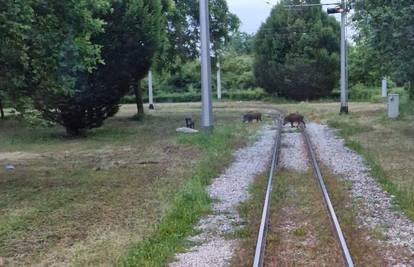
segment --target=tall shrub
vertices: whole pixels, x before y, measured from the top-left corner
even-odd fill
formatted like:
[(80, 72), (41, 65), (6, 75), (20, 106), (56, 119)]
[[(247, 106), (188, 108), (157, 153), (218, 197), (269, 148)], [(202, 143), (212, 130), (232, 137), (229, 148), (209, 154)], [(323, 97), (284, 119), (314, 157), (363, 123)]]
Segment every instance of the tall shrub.
[(255, 55), (254, 70), (257, 81), (267, 92), (281, 96), (298, 100), (314, 99), (329, 95), (338, 82), (339, 76), (339, 46), (340, 26), (334, 18), (329, 16), (318, 7), (311, 7), (303, 9), (292, 9), (285, 7), (290, 4), (311, 3), (319, 3), (319, 1), (308, 0), (304, 1), (294, 0), (283, 0), (272, 9), (270, 16), (257, 32), (255, 43)]

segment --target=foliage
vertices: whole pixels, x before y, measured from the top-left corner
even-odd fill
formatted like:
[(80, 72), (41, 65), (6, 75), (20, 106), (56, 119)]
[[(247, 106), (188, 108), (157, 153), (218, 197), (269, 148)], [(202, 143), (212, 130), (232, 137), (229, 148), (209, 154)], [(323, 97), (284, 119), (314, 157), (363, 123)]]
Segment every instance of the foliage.
[[(257, 32), (255, 43), (255, 55), (254, 72), (259, 85), (263, 87), (269, 93), (298, 100), (315, 99), (329, 95), (337, 83), (339, 70), (339, 36), (340, 28), (338, 23), (334, 18), (329, 16), (318, 7), (313, 7), (305, 9), (286, 9), (285, 4), (299, 4), (300, 0), (283, 0), (273, 8), (270, 16)], [(308, 0), (307, 3), (319, 3), (319, 1), (312, 1)]]
[(349, 47), (349, 82), (350, 86), (361, 84), (369, 85), (371, 86), (379, 84), (381, 80), (384, 75), (379, 66), (374, 59), (372, 51), (365, 42), (359, 41), (355, 47), (353, 46)]
[(177, 67), (175, 71), (170, 73), (168, 72), (163, 73), (154, 75), (155, 84), (156, 88), (155, 93), (156, 95), (159, 91), (167, 93), (182, 93), (199, 91), (201, 87), (200, 76), (200, 64), (198, 60), (193, 60), (184, 64), (180, 67)]
[(371, 1), (365, 1), (357, 3), (357, 8), (354, 20), (359, 32), (359, 43), (366, 45), (371, 54), (370, 58), (376, 63), (375, 68), (380, 69), (383, 74), (390, 75), (401, 85), (410, 81), (410, 87), (414, 87), (414, 18), (412, 14), (414, 10), (414, 6), (402, 1), (373, 0)]
[[(241, 101), (253, 101), (264, 100), (268, 98), (268, 94), (264, 90), (260, 88), (256, 88), (254, 89), (222, 91), (222, 99), (236, 100)], [(154, 101), (157, 103), (170, 103), (193, 102), (197, 102), (201, 101), (201, 92), (171, 93), (161, 92), (154, 95)], [(136, 102), (134, 96), (128, 95), (123, 98), (122, 103), (125, 104), (132, 104)], [(148, 97), (146, 95), (143, 99), (144, 101), (148, 101)], [(216, 98), (217, 96), (215, 92), (213, 92), (213, 97)]]
[(24, 105), (23, 96), (28, 94), (26, 84), (26, 73), (29, 67), (28, 47), (27, 44), (29, 40), (29, 34), (31, 30), (31, 21), (34, 15), (31, 7), (27, 5), (25, 1), (2, 1), (0, 8), (0, 95), (0, 108), (2, 108), (7, 98), (11, 99), (15, 107), (21, 111)]
[[(155, 67), (159, 70), (176, 70), (182, 64), (192, 60), (198, 58), (199, 52), (198, 48), (200, 37), (199, 6), (199, 1), (189, 0), (164, 0), (163, 3), (165, 19), (166, 37), (160, 50), (158, 55)], [(237, 31), (240, 22), (236, 15), (232, 14), (229, 10), (226, 0), (209, 0), (210, 28), (211, 35), (212, 49), (216, 54), (220, 54), (220, 52), (224, 47), (225, 43), (229, 40), (231, 34)]]
[(380, 96), (380, 88), (378, 87), (371, 86), (366, 86), (362, 84), (356, 84), (350, 88), (349, 95), (349, 100), (354, 101), (369, 101), (374, 99), (375, 97)]
[(253, 73), (253, 57), (247, 54), (243, 55), (239, 55), (235, 53), (228, 53), (223, 59), (221, 64), (222, 70), (222, 86), (224, 90), (244, 90), (258, 87)]
[(408, 89), (410, 98), (413, 99), (414, 99), (414, 86), (410, 84), (409, 83)]
[(162, 25), (161, 14), (161, 6), (160, 1), (140, 0), (131, 0), (129, 1), (114, 1), (112, 5), (113, 11), (104, 18), (108, 24), (104, 33), (97, 37), (97, 41), (101, 44), (103, 48), (102, 52), (105, 64), (99, 67), (91, 79), (96, 88), (95, 95), (102, 92), (102, 88), (106, 88), (107, 92), (104, 96), (111, 105), (117, 105), (122, 97), (129, 92), (130, 88), (134, 88), (139, 115), (143, 113), (142, 94), (140, 84), (141, 79), (146, 75), (152, 63), (155, 54), (161, 42), (161, 29)]
[(123, 95), (129, 91), (129, 87), (147, 72), (158, 44), (160, 32), (160, 1), (138, 0), (108, 2), (103, 0), (85, 1), (61, 1), (37, 0), (31, 2), (31, 9), (34, 15), (31, 21), (28, 46), (29, 70), (25, 72), (25, 88), (31, 89), (30, 96), (34, 103), (34, 107), (40, 111), (46, 119), (61, 124), (66, 128), (69, 135), (79, 135), (82, 130), (101, 126), (104, 120), (117, 112), (119, 103)]
[[(179, 66), (172, 72), (153, 72), (154, 92), (154, 101), (159, 102), (171, 101), (175, 102), (180, 100), (187, 101), (199, 101), (201, 87), (200, 78), (200, 65), (199, 60), (193, 60)], [(245, 96), (250, 92), (243, 93), (242, 91), (258, 88), (252, 71), (253, 59), (251, 55), (239, 55), (234, 52), (226, 52), (221, 59), (222, 90), (224, 98), (228, 97), (232, 98), (236, 94), (242, 100), (247, 100)], [(213, 68), (212, 77), (212, 82), (213, 92), (216, 91), (216, 72)], [(148, 82), (146, 78), (143, 81), (144, 99), (146, 99)], [(128, 96), (128, 103), (133, 99)], [(231, 93), (229, 92), (240, 92), (241, 93)], [(265, 94), (261, 93), (260, 98)]]
[[(0, 75), (4, 75), (1, 79), (2, 83), (0, 87), (6, 90), (7, 95), (20, 112), (24, 112), (24, 100), (29, 97), (34, 103), (36, 108), (43, 110), (48, 106), (49, 100), (53, 99), (61, 103), (73, 97), (74, 88), (80, 73), (91, 72), (101, 60), (100, 53), (100, 46), (92, 43), (91, 37), (103, 30), (103, 21), (94, 17), (106, 9), (108, 3), (104, 0), (83, 1), (65, 1), (33, 0), (31, 1), (8, 1), (6, 5), (2, 7), (1, 19), (2, 23), (1, 31), (3, 36), (0, 57), (2, 68)], [(55, 106), (50, 108), (59, 113), (61, 107)], [(56, 98), (60, 93), (61, 99)]]
[(249, 55), (253, 53), (253, 44), (254, 36), (250, 34), (243, 32), (236, 32), (230, 36), (230, 39), (226, 47), (226, 51), (235, 53), (239, 55), (249, 54)]

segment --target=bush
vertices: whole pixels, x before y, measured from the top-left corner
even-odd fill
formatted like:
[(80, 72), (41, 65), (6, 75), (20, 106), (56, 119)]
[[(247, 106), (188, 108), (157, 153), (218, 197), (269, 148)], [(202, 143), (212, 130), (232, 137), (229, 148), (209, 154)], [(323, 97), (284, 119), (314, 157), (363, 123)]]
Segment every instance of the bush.
[[(379, 87), (371, 86), (367, 86), (362, 84), (358, 84), (350, 88), (349, 95), (349, 100), (354, 101), (369, 101), (377, 103), (385, 101), (384, 100), (384, 99), (381, 95), (381, 88)], [(403, 99), (408, 98), (408, 94), (407, 90), (401, 87), (393, 87), (395, 88), (390, 88), (388, 91), (389, 94), (399, 94), (402, 100)], [(340, 94), (339, 90), (338, 92), (338, 96)]]
[(401, 98), (408, 99), (409, 95), (409, 93), (405, 88), (401, 87), (397, 87), (395, 88), (389, 89), (389, 93), (392, 94), (399, 94)]
[(340, 25), (334, 18), (329, 16), (319, 8), (298, 9), (291, 10), (284, 7), (292, 1), (284, 0), (279, 2), (272, 11), (271, 15), (261, 27), (256, 35), (255, 46), (254, 73), (258, 83), (262, 87), (269, 93), (297, 100), (311, 100), (329, 96), (338, 82), (339, 54), (339, 37)]
[(243, 90), (227, 91), (222, 93), (222, 98), (226, 99), (235, 100), (253, 101), (254, 100), (263, 100), (269, 96), (264, 92), (264, 90), (260, 88), (256, 88), (256, 89)]
[(349, 97), (349, 99), (353, 101), (370, 101), (377, 97), (381, 97), (380, 92), (381, 89), (379, 87), (367, 86), (362, 84), (358, 84), (350, 88)]
[[(268, 96), (263, 89), (259, 88), (244, 90), (234, 90), (226, 91), (222, 92), (222, 99), (246, 101), (263, 100), (267, 98)], [(162, 93), (154, 96), (154, 103), (167, 103), (190, 102), (197, 102), (201, 101), (201, 94), (197, 92), (190, 92), (186, 93)], [(135, 97), (131, 95), (124, 97), (122, 103), (125, 104), (135, 104)], [(144, 96), (144, 102), (148, 102), (148, 96)], [(217, 100), (217, 95), (214, 91), (213, 98)]]

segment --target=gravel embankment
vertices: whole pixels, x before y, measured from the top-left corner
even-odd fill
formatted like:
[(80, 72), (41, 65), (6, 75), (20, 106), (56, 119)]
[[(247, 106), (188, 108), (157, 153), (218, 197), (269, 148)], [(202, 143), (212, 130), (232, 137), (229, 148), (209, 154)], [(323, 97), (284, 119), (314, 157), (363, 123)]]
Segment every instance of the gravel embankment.
[(259, 132), (258, 137), (258, 141), (251, 146), (236, 151), (234, 155), (234, 161), (231, 166), (222, 173), (219, 177), (214, 180), (212, 184), (208, 189), (210, 197), (215, 200), (213, 207), (213, 213), (199, 222), (196, 229), (200, 231), (199, 235), (190, 238), (191, 241), (195, 241), (198, 245), (194, 247), (189, 251), (185, 253), (177, 255), (177, 261), (171, 264), (170, 267), (187, 266), (226, 266), (232, 257), (239, 241), (225, 238), (225, 235), (233, 232), (240, 228), (243, 223), (236, 209), (240, 204), (249, 198), (248, 187), (253, 181), (255, 177), (265, 171), (271, 156), (276, 134), (276, 130), (272, 126), (266, 125)]
[[(343, 177), (352, 183), (351, 195), (353, 199), (358, 205), (358, 218), (362, 227), (366, 227), (373, 230), (384, 229), (384, 233), (386, 237), (385, 244), (392, 246), (396, 246), (405, 248), (409, 250), (411, 254), (414, 253), (414, 224), (401, 212), (393, 210), (392, 205), (392, 196), (384, 192), (380, 186), (370, 174), (369, 169), (365, 166), (363, 158), (359, 155), (346, 147), (343, 140), (336, 137), (333, 130), (330, 130), (327, 126), (311, 123), (307, 129), (321, 161), (329, 167), (335, 174)], [(405, 265), (397, 265), (400, 266), (411, 266), (413, 259), (406, 259)], [(391, 258), (389, 260), (391, 264), (402, 264)]]

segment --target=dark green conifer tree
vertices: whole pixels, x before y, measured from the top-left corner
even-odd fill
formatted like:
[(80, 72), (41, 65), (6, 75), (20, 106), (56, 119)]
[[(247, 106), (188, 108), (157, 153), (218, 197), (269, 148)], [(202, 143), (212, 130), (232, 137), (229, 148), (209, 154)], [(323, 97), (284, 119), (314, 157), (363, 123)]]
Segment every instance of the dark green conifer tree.
[(254, 70), (257, 81), (267, 92), (283, 97), (300, 100), (314, 99), (330, 95), (331, 92), (338, 83), (339, 77), (339, 48), (340, 26), (334, 17), (330, 17), (319, 7), (291, 8), (285, 7), (290, 4), (311, 3), (319, 3), (319, 0), (309, 0), (305, 1), (293, 0), (283, 0), (272, 9), (270, 16), (257, 33), (255, 41), (255, 55)]

